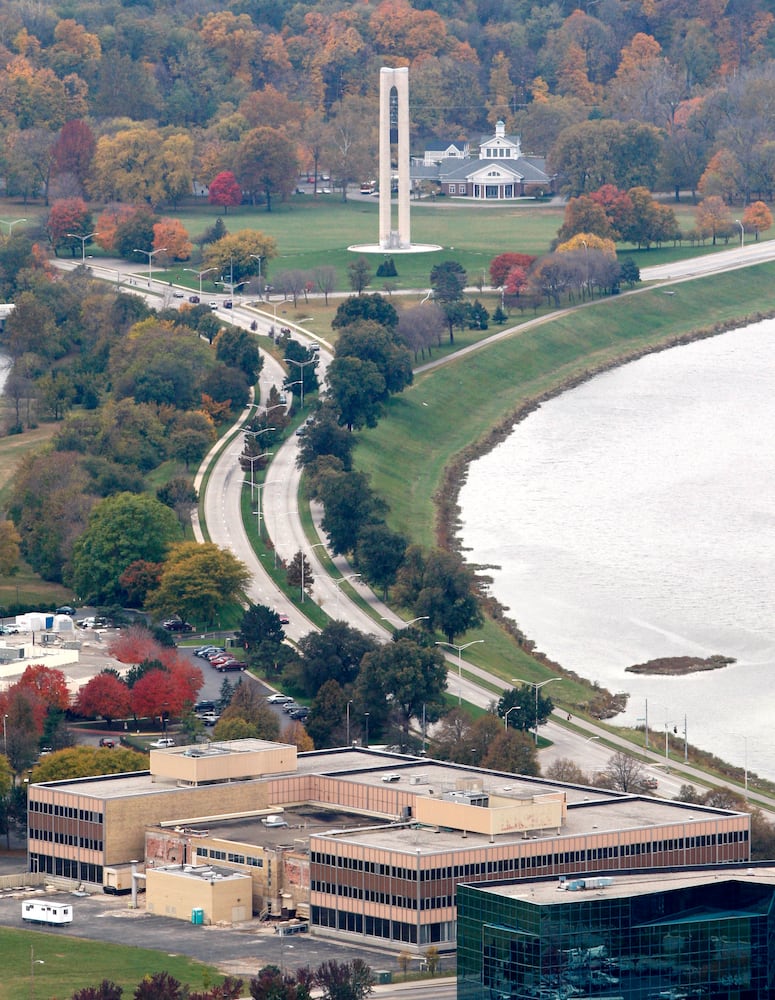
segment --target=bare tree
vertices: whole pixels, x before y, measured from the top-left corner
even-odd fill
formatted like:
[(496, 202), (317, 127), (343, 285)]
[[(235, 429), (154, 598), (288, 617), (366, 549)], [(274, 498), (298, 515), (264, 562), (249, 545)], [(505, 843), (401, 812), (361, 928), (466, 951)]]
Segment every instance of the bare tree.
[(416, 360), (418, 353), (424, 357), (426, 348), (430, 356), (431, 345), (440, 343), (442, 335), (446, 328), (446, 318), (443, 310), (434, 303), (429, 302), (402, 309), (399, 314), (398, 332), (399, 336), (409, 349), (413, 351)]
[(571, 758), (560, 758), (553, 763), (547, 770), (545, 776), (550, 779), (573, 784), (586, 785), (592, 784), (590, 778)]
[(313, 274), (316, 286), (320, 292), (324, 295), (326, 305), (328, 306), (329, 296), (335, 287), (336, 279), (336, 271), (333, 266), (325, 265), (314, 269)]
[(620, 750), (610, 758), (602, 776), (606, 786), (623, 792), (638, 793), (644, 791), (646, 787), (646, 777), (643, 767), (640, 762)]

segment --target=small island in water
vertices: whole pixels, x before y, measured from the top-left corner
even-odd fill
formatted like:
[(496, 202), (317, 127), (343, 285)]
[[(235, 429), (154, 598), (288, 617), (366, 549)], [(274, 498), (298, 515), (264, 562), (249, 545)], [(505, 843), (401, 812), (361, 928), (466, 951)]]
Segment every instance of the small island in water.
[(657, 658), (644, 663), (625, 667), (625, 672), (660, 675), (683, 675), (689, 673), (719, 669), (737, 661), (733, 658), (718, 654), (705, 658), (686, 656)]

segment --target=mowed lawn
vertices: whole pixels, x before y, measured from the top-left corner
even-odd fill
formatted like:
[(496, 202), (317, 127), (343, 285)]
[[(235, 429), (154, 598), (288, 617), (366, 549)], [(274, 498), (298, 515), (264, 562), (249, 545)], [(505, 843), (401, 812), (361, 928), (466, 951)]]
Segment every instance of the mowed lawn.
[[(28, 997), (64, 1000), (80, 989), (108, 979), (123, 987), (125, 997), (131, 997), (143, 976), (165, 971), (195, 991), (220, 981), (223, 977), (217, 970), (185, 957), (133, 947), (60, 936), (56, 932), (39, 933), (0, 928), (0, 952), (3, 970), (0, 979), (0, 1000), (17, 1000)], [(34, 993), (31, 973), (34, 967)], [(129, 927), (127, 937), (132, 938)]]

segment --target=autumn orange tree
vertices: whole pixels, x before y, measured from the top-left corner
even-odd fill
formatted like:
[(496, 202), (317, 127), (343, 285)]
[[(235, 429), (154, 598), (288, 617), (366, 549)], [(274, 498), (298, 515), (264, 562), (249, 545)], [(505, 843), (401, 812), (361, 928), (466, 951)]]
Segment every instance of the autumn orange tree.
[(773, 221), (773, 215), (764, 201), (755, 201), (747, 206), (743, 212), (742, 223), (747, 232), (753, 232), (757, 241), (760, 233), (768, 230), (772, 227)]
[(72, 257), (80, 256), (85, 242), (80, 237), (86, 237), (93, 232), (92, 216), (84, 200), (79, 197), (59, 199), (53, 202), (49, 214), (47, 226), (49, 236), (56, 256), (60, 249), (69, 249)]
[(159, 250), (164, 249), (167, 257), (179, 261), (184, 261), (190, 258), (193, 247), (186, 229), (179, 220), (165, 217), (153, 225), (153, 248)]
[(716, 195), (705, 197), (696, 210), (697, 225), (703, 236), (712, 236), (712, 245), (716, 245), (717, 237), (730, 231), (733, 224), (731, 214), (727, 205), (722, 198)]

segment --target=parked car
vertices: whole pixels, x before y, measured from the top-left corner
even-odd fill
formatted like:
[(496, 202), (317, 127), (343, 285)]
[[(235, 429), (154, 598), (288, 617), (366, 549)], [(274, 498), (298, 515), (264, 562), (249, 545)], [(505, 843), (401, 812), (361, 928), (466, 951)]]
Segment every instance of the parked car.
[(195, 629), (193, 625), (180, 619), (169, 619), (161, 623), (162, 627), (166, 630), (173, 632), (193, 632)]
[(149, 747), (157, 749), (174, 747), (176, 744), (174, 739), (170, 738), (160, 738), (149, 743)]
[(223, 647), (219, 647), (214, 645), (204, 645), (206, 646), (197, 647), (194, 651), (195, 655), (201, 658), (206, 658), (210, 655), (222, 652), (224, 651)]
[(216, 669), (220, 672), (244, 671), (246, 669), (246, 665), (241, 661), (235, 659), (228, 661), (216, 665)]
[(76, 611), (73, 607), (66, 605), (56, 608), (55, 613), (62, 615), (75, 616)]
[(288, 713), (290, 718), (297, 721), (305, 721), (308, 717), (310, 713), (309, 709), (305, 707), (300, 707)]
[(0, 625), (0, 634), (9, 635), (18, 634), (19, 630), (17, 626), (10, 624)]
[(285, 705), (293, 702), (293, 697), (279, 693), (275, 693), (267, 697), (267, 702), (271, 704)]
[(290, 715), (290, 713), (301, 708), (302, 706), (293, 701), (283, 704), (282, 708), (285, 713)]
[(116, 744), (114, 739), (105, 737), (99, 739), (99, 746), (105, 748), (114, 748)]
[(207, 727), (212, 727), (216, 725), (220, 717), (219, 713), (212, 711), (214, 712), (201, 713), (196, 717)]

